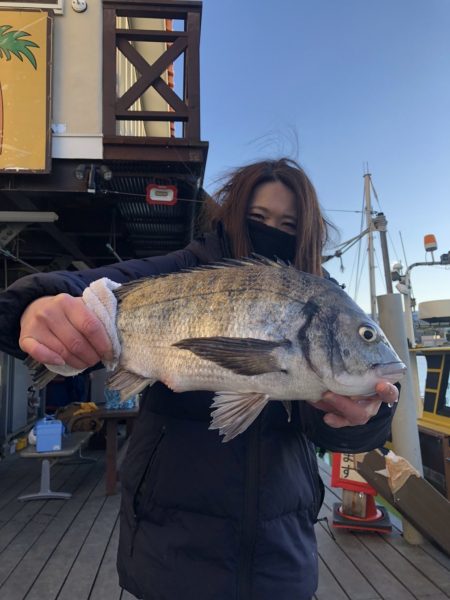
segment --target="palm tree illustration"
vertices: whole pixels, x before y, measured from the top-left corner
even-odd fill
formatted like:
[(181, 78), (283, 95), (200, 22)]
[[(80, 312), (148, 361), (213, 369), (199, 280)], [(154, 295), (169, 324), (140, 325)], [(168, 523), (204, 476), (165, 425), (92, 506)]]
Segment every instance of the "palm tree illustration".
[[(23, 62), (23, 57), (28, 59), (35, 70), (37, 66), (36, 60), (30, 48), (40, 48), (34, 41), (23, 39), (31, 34), (21, 30), (13, 30), (11, 25), (0, 25), (0, 59), (5, 57), (7, 61), (11, 60), (12, 55), (16, 56), (19, 60)], [(0, 155), (2, 152), (3, 135), (4, 123), (4, 111), (1, 81), (0, 82)]]

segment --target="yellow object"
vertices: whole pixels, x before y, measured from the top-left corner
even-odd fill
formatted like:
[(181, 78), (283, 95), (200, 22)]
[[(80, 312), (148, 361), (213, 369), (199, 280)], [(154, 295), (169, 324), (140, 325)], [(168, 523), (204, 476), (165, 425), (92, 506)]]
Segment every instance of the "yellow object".
[(98, 409), (97, 405), (93, 402), (84, 402), (80, 403), (80, 408), (72, 414), (72, 417), (86, 413), (94, 412)]
[(26, 436), (24, 437), (18, 438), (16, 444), (16, 451), (18, 451), (22, 450), (27, 447), (28, 443), (27, 437)]
[(0, 10), (0, 30), (2, 39), (0, 61), (0, 173), (4, 170), (31, 171), (48, 171), (50, 131), (49, 124), (50, 82), (50, 31), (52, 20), (49, 12), (45, 11)]

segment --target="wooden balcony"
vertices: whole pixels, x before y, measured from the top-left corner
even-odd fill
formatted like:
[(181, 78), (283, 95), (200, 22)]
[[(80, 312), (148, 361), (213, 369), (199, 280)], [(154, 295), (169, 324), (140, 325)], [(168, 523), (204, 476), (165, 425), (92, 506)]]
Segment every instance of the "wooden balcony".
[[(200, 141), (200, 86), (199, 55), (201, 12), (201, 3), (193, 1), (186, 2), (133, 0), (125, 3), (114, 0), (103, 0), (103, 54), (104, 58), (103, 83), (103, 111), (104, 159), (166, 161), (204, 164), (208, 145)], [(118, 121), (141, 121), (182, 122), (182, 134), (178, 137), (139, 137), (127, 135), (118, 135)], [(116, 50), (125, 56), (141, 76), (121, 97), (116, 98), (117, 81)], [(126, 28), (117, 27), (119, 16), (133, 22), (137, 19), (164, 19), (184, 23), (183, 30), (167, 31)], [(132, 106), (139, 102), (145, 92), (152, 86), (170, 107), (170, 111), (144, 110), (130, 110)], [(168, 84), (163, 77), (167, 70), (180, 56), (184, 56), (184, 74), (181, 98)], [(151, 66), (131, 42), (162, 42), (167, 44), (167, 49)]]
[[(198, 1), (168, 0), (103, 0), (91, 29), (102, 31), (103, 51), (97, 77), (90, 77), (97, 83), (91, 96), (77, 103), (79, 122), (83, 125), (83, 110), (98, 110), (99, 129), (95, 137), (102, 140), (102, 157), (52, 158), (50, 173), (0, 172), (0, 211), (54, 211), (59, 217), (55, 223), (29, 224), (18, 227), (0, 223), (0, 255), (9, 252), (9, 258), (0, 260), (0, 287), (32, 271), (73, 268), (74, 264), (93, 267), (127, 259), (163, 254), (183, 247), (192, 239), (203, 196), (201, 191), (209, 143), (201, 141), (200, 124), (199, 48), (202, 3)], [(150, 206), (146, 201), (146, 189), (149, 184), (177, 186), (179, 202), (174, 206)], [(150, 47), (155, 48), (155, 58), (150, 60), (146, 53)], [(167, 74), (175, 64), (174, 85)], [(75, 77), (82, 78), (89, 68), (78, 70)], [(78, 30), (67, 27), (67, 35), (78, 35)], [(58, 37), (63, 37), (64, 21), (58, 21), (61, 29)], [(64, 80), (66, 86), (73, 84), (67, 73)], [(102, 102), (97, 103), (95, 96), (98, 87)], [(107, 179), (100, 174), (104, 168), (110, 173)], [(125, 63), (128, 77), (120, 71)], [(70, 131), (65, 148), (70, 149)], [(61, 136), (53, 139), (61, 145)], [(114, 248), (115, 256), (107, 247)]]

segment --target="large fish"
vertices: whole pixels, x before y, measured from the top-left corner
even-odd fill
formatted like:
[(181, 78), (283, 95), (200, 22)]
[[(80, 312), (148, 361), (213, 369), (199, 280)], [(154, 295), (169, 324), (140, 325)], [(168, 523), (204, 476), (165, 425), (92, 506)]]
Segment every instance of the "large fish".
[(364, 313), (339, 286), (327, 279), (301, 272), (291, 266), (266, 260), (251, 259), (220, 264), (172, 274), (141, 279), (124, 285), (114, 291), (118, 304), (116, 325), (121, 347), (118, 367), (109, 379), (108, 387), (119, 390), (123, 399), (160, 380), (174, 391), (207, 390), (217, 392), (212, 405), (211, 429), (219, 429), (226, 442), (245, 430), (259, 414), (269, 400), (284, 401), (288, 410), (290, 400), (319, 401), (326, 390), (345, 395), (371, 395), (380, 379), (397, 383), (406, 369), (379, 326)]

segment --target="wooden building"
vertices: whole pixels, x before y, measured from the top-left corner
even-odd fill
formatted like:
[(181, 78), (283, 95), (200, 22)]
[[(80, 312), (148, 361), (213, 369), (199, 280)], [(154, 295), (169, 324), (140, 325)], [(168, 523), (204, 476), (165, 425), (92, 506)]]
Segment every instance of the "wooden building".
[[(0, 195), (0, 290), (31, 272), (94, 267), (126, 259), (162, 254), (181, 248), (192, 239), (202, 197), (202, 185), (209, 143), (201, 141), (200, 122), (199, 52), (202, 2), (194, 0), (90, 0), (85, 1), (57, 0), (0, 0)], [(22, 363), (0, 353), (0, 453), (18, 432), (30, 425), (30, 411), (27, 389), (31, 382)]]
[[(3, 86), (3, 150), (0, 158), (0, 248), (3, 258), (0, 262), (0, 287), (33, 270), (78, 269), (115, 262), (118, 256), (123, 259), (165, 253), (184, 246), (193, 236), (201, 194), (208, 144), (200, 139), (199, 48), (202, 4), (197, 1), (110, 0), (79, 2), (54, 0), (44, 2), (0, 1), (0, 31), (5, 35), (18, 30), (25, 34), (20, 38), (37, 44), (23, 46), (9, 56), (0, 54), (0, 82)], [(21, 164), (25, 146), (33, 136), (38, 137), (44, 144), (42, 165)], [(158, 186), (152, 191), (163, 200), (175, 194), (177, 203), (150, 204), (145, 200), (149, 185), (170, 187), (161, 193)], [(43, 20), (48, 46), (36, 41), (35, 23)], [(40, 87), (33, 82), (40, 70), (46, 74), (46, 82)], [(40, 112), (46, 119), (45, 128), (33, 131)], [(27, 118), (29, 122), (22, 140), (15, 133)], [(18, 114), (17, 105), (24, 97), (27, 101)], [(11, 20), (15, 14), (22, 19), (17, 26)], [(30, 53), (38, 65), (32, 67)], [(20, 82), (13, 81), (21, 70)], [(7, 66), (11, 71), (12, 82), (8, 78)], [(37, 156), (41, 149), (27, 153)]]

